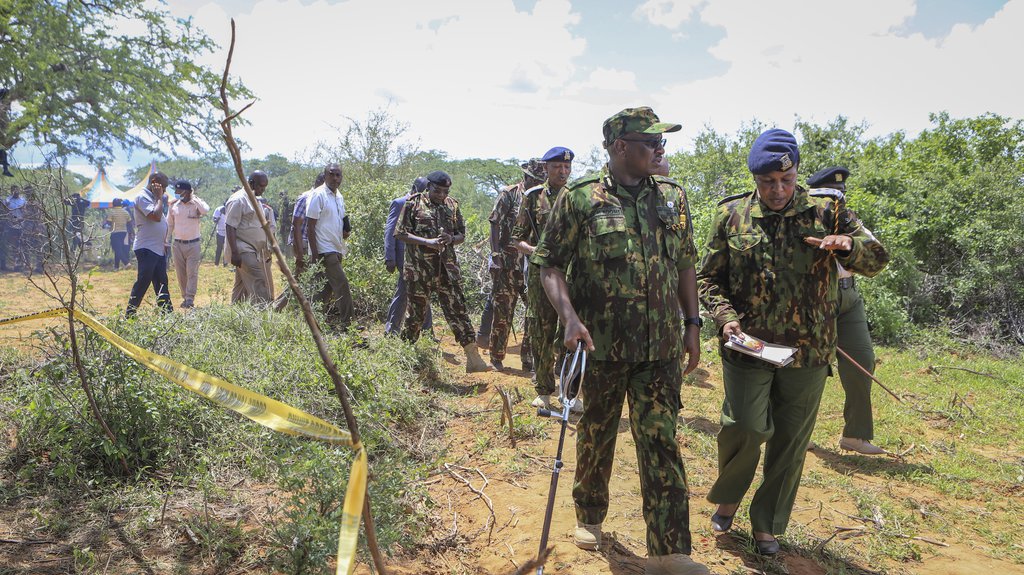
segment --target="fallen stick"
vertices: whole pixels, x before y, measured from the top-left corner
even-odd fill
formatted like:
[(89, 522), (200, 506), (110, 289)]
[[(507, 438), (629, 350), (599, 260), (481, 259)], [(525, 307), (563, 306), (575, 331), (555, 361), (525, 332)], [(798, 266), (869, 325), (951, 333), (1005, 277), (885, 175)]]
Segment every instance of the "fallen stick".
[[(479, 469), (475, 468), (471, 469), (461, 466), (445, 463), (444, 465), (449, 474), (463, 482), (473, 493), (477, 494), (480, 499), (482, 499), (489, 510), (490, 516), (485, 524), (485, 528), (489, 527), (488, 538), (488, 546), (491, 542), (496, 518), (492, 500), (482, 491), (489, 485), (489, 481), (485, 475)], [(479, 490), (473, 487), (472, 483), (453, 469), (458, 468), (467, 471), (474, 471), (485, 481)]]
[(901, 403), (903, 403), (903, 400), (891, 390), (887, 387), (869, 371), (861, 365), (843, 350), (837, 346), (836, 348), (837, 352), (863, 373), (869, 377), (891, 396)]
[(977, 371), (966, 368), (951, 366), (932, 365), (928, 367), (930, 370), (935, 371), (939, 369), (947, 369), (963, 371), (968, 372), (973, 374), (998, 380), (1001, 380), (1001, 378), (992, 374)]

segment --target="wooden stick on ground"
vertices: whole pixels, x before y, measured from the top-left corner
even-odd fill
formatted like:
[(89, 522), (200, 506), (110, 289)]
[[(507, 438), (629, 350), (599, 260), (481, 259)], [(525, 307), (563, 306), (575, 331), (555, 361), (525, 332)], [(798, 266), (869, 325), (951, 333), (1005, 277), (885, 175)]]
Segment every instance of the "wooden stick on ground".
[[(232, 133), (231, 122), (256, 102), (250, 103), (234, 114), (230, 112), (226, 86), (235, 45), (236, 31), (235, 21), (231, 18), (231, 41), (220, 88), (221, 104), (226, 118), (220, 122), (224, 135), (224, 139), (230, 153), (236, 173), (262, 227), (279, 267), (303, 311), (303, 316), (315, 341), (321, 360), (330, 376), (334, 385), (335, 392), (342, 405), (348, 429), (355, 445), (361, 444), (358, 425), (349, 402), (349, 390), (342, 380), (336, 365), (330, 356), (324, 339), (309, 302), (305, 297), (287, 265), (286, 260), (264, 214), (263, 209), (249, 185), (242, 166), (241, 153)], [(367, 544), (377, 571), (382, 574), (387, 574), (377, 541), (370, 505), (369, 493), (366, 493), (362, 517), (364, 522)]]
[(862, 366), (848, 354), (843, 350), (837, 346), (836, 351), (863, 373), (869, 377), (891, 396), (901, 403), (903, 403), (902, 399), (886, 386), (870, 372)]

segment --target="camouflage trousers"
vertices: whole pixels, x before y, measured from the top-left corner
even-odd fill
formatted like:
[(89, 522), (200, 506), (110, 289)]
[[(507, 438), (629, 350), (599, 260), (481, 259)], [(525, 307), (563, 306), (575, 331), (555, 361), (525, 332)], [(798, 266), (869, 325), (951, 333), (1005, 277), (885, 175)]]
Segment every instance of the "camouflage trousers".
[(515, 270), (498, 269), (492, 268), (490, 272), (492, 280), (492, 289), (491, 294), (493, 309), (490, 336), (490, 354), (492, 358), (500, 361), (504, 359), (510, 330), (515, 314), (517, 300), (523, 289), (523, 278), (522, 273)]
[(531, 340), (530, 345), (533, 356), (535, 373), (534, 386), (538, 395), (551, 395), (556, 392), (554, 364), (563, 346), (558, 335), (558, 316), (547, 297), (542, 287), (538, 268), (531, 263), (527, 295), (527, 331)]
[(456, 281), (452, 281), (447, 274), (441, 273), (436, 275), (414, 279), (407, 279), (408, 314), (401, 333), (403, 339), (414, 342), (418, 340), (430, 301), (431, 294), (435, 294), (442, 311), (460, 346), (475, 342), (475, 334), (469, 318), (461, 285)]
[(582, 391), (587, 399), (585, 410), (577, 426), (577, 465), (573, 493), (578, 523), (603, 524), (609, 505), (609, 484), (624, 397), (628, 402), (630, 428), (635, 442), (643, 501), (643, 514), (647, 527), (647, 549), (650, 556), (692, 552), (689, 525), (688, 489), (683, 462), (676, 439), (676, 421), (680, 407), (681, 371), (678, 358), (650, 362), (621, 362), (588, 360)]

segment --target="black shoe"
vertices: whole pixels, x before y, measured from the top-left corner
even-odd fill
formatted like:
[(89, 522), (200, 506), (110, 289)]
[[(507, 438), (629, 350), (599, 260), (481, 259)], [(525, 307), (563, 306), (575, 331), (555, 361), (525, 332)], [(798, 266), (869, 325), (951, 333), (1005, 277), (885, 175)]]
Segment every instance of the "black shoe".
[(733, 522), (734, 516), (726, 516), (716, 513), (713, 514), (711, 519), (713, 531), (717, 533), (724, 533), (730, 530)]
[(780, 552), (780, 546), (777, 539), (774, 539), (766, 541), (755, 540), (755, 546), (757, 553), (763, 556), (773, 556)]
[(494, 359), (492, 357), (491, 363), (495, 370), (499, 372), (503, 371), (505, 369), (502, 360)]
[(14, 177), (14, 174), (10, 172), (8, 166), (4, 166), (3, 171), (3, 175), (9, 177)]

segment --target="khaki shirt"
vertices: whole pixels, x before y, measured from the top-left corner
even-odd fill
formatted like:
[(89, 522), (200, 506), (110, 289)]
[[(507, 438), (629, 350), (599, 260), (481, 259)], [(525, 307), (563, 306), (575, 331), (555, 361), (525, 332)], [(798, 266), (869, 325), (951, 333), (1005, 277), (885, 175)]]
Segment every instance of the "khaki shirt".
[(225, 205), (225, 224), (236, 229), (237, 247), (239, 253), (251, 253), (262, 254), (267, 250), (266, 237), (255, 211), (244, 189), (237, 191), (230, 196)]

